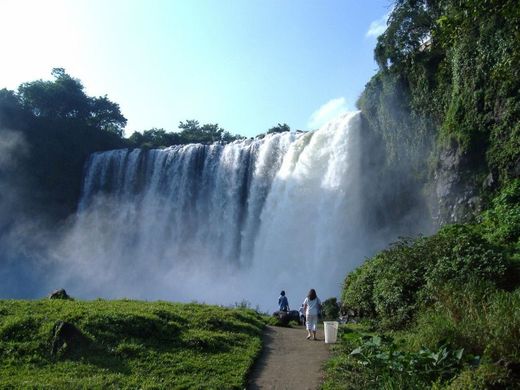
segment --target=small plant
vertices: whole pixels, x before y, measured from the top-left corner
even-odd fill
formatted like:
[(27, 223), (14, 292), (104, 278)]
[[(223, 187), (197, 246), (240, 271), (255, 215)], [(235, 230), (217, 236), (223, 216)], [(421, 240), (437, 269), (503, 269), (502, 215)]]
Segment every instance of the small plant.
[(437, 349), (431, 350), (427, 348), (422, 348), (417, 352), (408, 352), (400, 350), (398, 346), (391, 338), (382, 336), (364, 336), (362, 344), (353, 350), (350, 355), (357, 363), (370, 369), (375, 370), (388, 376), (397, 375), (418, 379), (427, 382), (433, 382), (440, 379), (445, 380), (451, 378), (461, 370), (464, 362), (470, 362), (473, 364), (478, 364), (479, 358), (472, 355), (468, 355), (464, 356), (464, 349), (451, 349), (448, 345), (442, 344)]

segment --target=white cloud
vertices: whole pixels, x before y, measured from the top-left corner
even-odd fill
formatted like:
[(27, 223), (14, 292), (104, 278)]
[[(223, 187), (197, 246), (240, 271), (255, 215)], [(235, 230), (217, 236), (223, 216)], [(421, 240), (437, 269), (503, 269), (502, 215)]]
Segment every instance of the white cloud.
[(327, 122), (342, 114), (343, 114), (349, 111), (349, 109), (346, 100), (343, 96), (338, 98), (332, 99), (318, 108), (316, 111), (314, 111), (310, 117), (307, 125), (309, 129), (314, 129), (318, 128)]
[(390, 13), (389, 13), (374, 21), (372, 21), (366, 34), (366, 37), (377, 37), (383, 33), (384, 33), (387, 27), (387, 21), (389, 17)]

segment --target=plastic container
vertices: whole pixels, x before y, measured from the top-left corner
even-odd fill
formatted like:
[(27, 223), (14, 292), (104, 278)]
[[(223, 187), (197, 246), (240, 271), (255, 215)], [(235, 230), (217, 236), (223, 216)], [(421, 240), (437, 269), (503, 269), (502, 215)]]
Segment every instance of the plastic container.
[(339, 324), (339, 322), (335, 321), (324, 321), (324, 323), (325, 343), (336, 343)]

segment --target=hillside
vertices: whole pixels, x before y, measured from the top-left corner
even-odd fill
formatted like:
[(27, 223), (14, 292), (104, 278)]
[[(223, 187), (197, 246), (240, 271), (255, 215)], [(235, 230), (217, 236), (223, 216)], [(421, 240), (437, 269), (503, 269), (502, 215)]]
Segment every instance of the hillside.
[(367, 85), (358, 103), (365, 119), (365, 131), (378, 152), (365, 157), (365, 165), (378, 164), (382, 169), (371, 179), (377, 183), (393, 183), (372, 196), (380, 206), (374, 213), (374, 224), (385, 224), (394, 219), (404, 219), (412, 210), (418, 215), (428, 215), (438, 231), (428, 237), (404, 237), (371, 258), (346, 277), (342, 295), (343, 309), (363, 325), (343, 327), (342, 345), (329, 364), (326, 388), (442, 388), (457, 389), (520, 388), (520, 352), (517, 341), (520, 335), (520, 4), (515, 1), (421, 1), (399, 0), (392, 11), (386, 32), (379, 37), (375, 53), (380, 69)]
[(250, 369), (261, 348), (261, 333), (265, 323), (257, 313), (248, 309), (234, 309), (196, 304), (175, 304), (163, 302), (148, 302), (124, 300), (114, 301), (97, 300), (93, 301), (57, 300), (42, 299), (33, 301), (0, 300), (0, 388), (170, 388), (243, 388)]

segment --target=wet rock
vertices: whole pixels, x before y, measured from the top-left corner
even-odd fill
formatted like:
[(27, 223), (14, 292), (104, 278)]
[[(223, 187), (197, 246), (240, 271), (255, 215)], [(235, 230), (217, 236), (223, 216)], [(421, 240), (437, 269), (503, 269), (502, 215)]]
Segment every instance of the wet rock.
[(483, 186), (484, 189), (491, 189), (495, 187), (496, 181), (494, 177), (493, 173), (489, 173), (489, 174), (483, 182), (482, 186)]
[(492, 174), (490, 174), (483, 183), (474, 182), (473, 167), (470, 156), (465, 153), (454, 143), (441, 151), (438, 164), (434, 173), (433, 184), (435, 191), (435, 196), (431, 205), (432, 215), (437, 225), (441, 226), (448, 223), (460, 223), (468, 221), (481, 210), (482, 202), (479, 192), (479, 187), (493, 186), (496, 183)]

